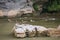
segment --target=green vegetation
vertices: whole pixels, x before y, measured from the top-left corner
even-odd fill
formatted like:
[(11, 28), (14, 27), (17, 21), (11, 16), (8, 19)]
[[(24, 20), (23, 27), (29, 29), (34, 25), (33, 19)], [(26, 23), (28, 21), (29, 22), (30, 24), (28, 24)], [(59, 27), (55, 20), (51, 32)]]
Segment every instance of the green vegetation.
[[(49, 1), (45, 3), (47, 4), (44, 3), (44, 7), (45, 11), (51, 11), (49, 12), (54, 11), (60, 11), (60, 0), (47, 0)], [(34, 4), (33, 6), (36, 11), (40, 8), (38, 8), (39, 5), (38, 4)], [(43, 8), (43, 7), (42, 6), (42, 8)], [(44, 11), (44, 10), (43, 9), (43, 11)]]
[(33, 7), (37, 12), (38, 10), (38, 4), (34, 4)]
[(60, 0), (49, 0), (47, 8), (48, 11), (60, 11)]

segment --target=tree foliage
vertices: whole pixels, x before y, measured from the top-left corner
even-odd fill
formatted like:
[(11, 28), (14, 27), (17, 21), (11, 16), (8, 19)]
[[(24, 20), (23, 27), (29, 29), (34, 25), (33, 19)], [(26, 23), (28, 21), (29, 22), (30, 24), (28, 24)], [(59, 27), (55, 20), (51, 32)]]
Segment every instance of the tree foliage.
[(60, 11), (60, 0), (49, 0), (48, 3), (47, 7), (46, 7), (48, 11)]
[(34, 4), (33, 7), (37, 12), (38, 10), (38, 4)]

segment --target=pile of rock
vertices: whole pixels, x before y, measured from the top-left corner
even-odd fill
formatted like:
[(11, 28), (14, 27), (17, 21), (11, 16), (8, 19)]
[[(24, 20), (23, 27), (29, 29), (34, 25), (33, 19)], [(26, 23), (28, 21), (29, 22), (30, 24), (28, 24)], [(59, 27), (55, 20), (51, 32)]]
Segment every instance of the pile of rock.
[[(26, 24), (20, 24), (22, 25), (16, 24), (13, 29), (14, 30), (12, 30), (15, 36), (17, 37), (17, 35), (20, 35), (19, 37), (22, 37), (22, 35), (21, 33), (24, 32), (23, 33), (24, 36), (23, 37), (30, 37), (40, 36), (43, 31), (47, 30), (48, 29), (42, 26), (39, 26)], [(23, 32), (22, 30), (23, 30), (25, 31)], [(20, 29), (21, 29), (21, 30), (20, 31)], [(16, 32), (16, 30), (17, 30), (17, 31)], [(18, 33), (19, 33), (20, 34), (18, 34)]]
[(59, 37), (60, 35), (60, 29), (56, 28), (47, 28), (43, 26), (32, 25), (28, 24), (16, 24), (13, 29), (12, 31), (16, 37), (22, 37), (20, 38), (28, 37), (32, 37), (39, 36), (37, 37), (42, 36), (46, 36), (55, 37)]

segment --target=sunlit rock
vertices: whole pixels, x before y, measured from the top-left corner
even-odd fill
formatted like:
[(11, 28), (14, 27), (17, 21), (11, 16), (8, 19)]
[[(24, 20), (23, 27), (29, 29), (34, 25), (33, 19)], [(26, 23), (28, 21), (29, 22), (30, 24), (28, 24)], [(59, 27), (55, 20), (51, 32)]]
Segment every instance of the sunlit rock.
[(0, 17), (3, 17), (4, 15), (2, 10), (0, 10)]

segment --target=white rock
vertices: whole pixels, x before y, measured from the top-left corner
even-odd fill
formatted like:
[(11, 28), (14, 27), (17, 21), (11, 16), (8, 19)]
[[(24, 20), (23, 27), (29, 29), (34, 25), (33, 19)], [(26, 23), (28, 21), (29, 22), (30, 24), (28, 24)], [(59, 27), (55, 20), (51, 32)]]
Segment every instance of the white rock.
[(15, 29), (16, 33), (24, 33), (24, 30), (22, 28), (19, 28)]
[(23, 28), (19, 28), (15, 29), (15, 36), (18, 37), (22, 37), (20, 38), (26, 37), (26, 36), (25, 32)]
[(31, 19), (30, 22), (35, 22), (35, 21)]

